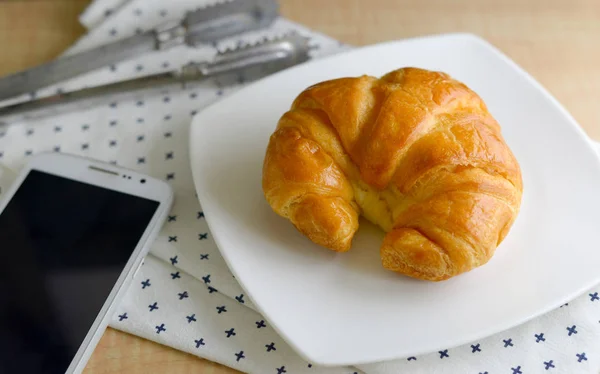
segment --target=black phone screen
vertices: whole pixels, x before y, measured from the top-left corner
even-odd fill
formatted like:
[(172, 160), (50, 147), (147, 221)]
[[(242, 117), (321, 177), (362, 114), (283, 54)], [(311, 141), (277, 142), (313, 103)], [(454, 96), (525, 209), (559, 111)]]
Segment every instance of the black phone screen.
[(65, 372), (88, 332), (159, 205), (157, 201), (142, 198), (38, 171), (32, 169), (0, 216), (0, 373), (52, 374)]

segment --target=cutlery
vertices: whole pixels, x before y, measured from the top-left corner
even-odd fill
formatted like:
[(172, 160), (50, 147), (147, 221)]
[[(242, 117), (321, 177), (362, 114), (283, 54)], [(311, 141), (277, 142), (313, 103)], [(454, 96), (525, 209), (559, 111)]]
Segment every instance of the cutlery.
[(81, 74), (153, 51), (164, 50), (181, 45), (197, 46), (204, 43), (211, 43), (235, 35), (268, 27), (278, 15), (278, 6), (276, 0), (234, 0), (224, 3), (220, 3), (187, 13), (183, 20), (169, 21), (152, 30), (109, 44), (98, 47), (81, 53), (59, 58), (53, 61), (0, 79), (0, 101), (27, 93), (32, 93), (39, 89)]
[(0, 108), (0, 127), (19, 120), (39, 118), (88, 108), (112, 101), (150, 94), (160, 93), (172, 89), (184, 89), (192, 85), (214, 78), (221, 84), (229, 84), (254, 80), (309, 60), (309, 51), (312, 49), (307, 38), (294, 32), (272, 40), (265, 39), (255, 44), (219, 52), (211, 62), (192, 63), (173, 71), (70, 92), (62, 93)]

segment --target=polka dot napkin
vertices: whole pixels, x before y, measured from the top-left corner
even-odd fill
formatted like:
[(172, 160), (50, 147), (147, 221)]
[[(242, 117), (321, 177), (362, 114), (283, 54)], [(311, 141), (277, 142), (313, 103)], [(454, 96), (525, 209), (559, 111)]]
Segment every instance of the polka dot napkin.
[[(522, 374), (527, 373), (597, 373), (600, 369), (600, 288), (590, 290), (580, 297), (554, 311), (523, 325), (472, 343), (416, 357), (409, 357), (389, 362), (351, 367), (321, 368), (300, 358), (276, 333), (255, 309), (227, 267), (212, 239), (202, 208), (195, 197), (188, 158), (188, 129), (193, 115), (243, 85), (224, 87), (208, 82), (183, 90), (173, 90), (165, 94), (111, 102), (96, 108), (44, 119), (15, 124), (0, 131), (0, 163), (16, 172), (34, 154), (44, 151), (72, 153), (111, 162), (167, 180), (176, 189), (176, 201), (161, 232), (111, 322), (112, 327), (251, 373), (367, 373), (371, 374), (426, 373)], [(217, 45), (195, 48), (181, 47), (137, 57), (39, 91), (37, 95), (95, 85), (168, 70), (192, 61), (210, 60), (218, 49), (248, 43), (264, 36), (275, 37), (293, 29), (310, 37), (316, 48), (313, 58), (338, 52), (346, 47), (336, 41), (280, 18), (270, 29), (224, 40)], [(96, 0), (81, 16), (81, 21), (90, 31), (66, 53), (77, 52), (149, 29), (166, 20), (180, 18), (186, 11), (207, 4), (201, 0)], [(10, 182), (12, 173), (0, 167), (0, 195)]]

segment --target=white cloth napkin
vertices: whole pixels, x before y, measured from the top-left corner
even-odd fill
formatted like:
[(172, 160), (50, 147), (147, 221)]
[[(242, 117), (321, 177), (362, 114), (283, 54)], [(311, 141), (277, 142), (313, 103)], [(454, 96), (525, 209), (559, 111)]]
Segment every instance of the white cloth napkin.
[[(521, 326), (466, 345), (425, 355), (358, 367), (320, 368), (305, 361), (295, 354), (256, 311), (225, 265), (206, 225), (205, 218), (194, 194), (188, 160), (187, 138), (189, 123), (194, 113), (239, 87), (218, 87), (207, 82), (194, 89), (173, 91), (165, 95), (115, 102), (87, 111), (13, 125), (6, 131), (0, 129), (0, 162), (17, 171), (31, 154), (46, 151), (61, 151), (109, 161), (165, 179), (176, 188), (176, 202), (170, 215), (136, 279), (111, 322), (112, 327), (251, 373), (430, 373), (597, 373), (600, 366), (600, 290), (591, 290), (569, 304)], [(89, 22), (95, 27), (71, 49), (69, 54), (132, 34), (138, 29), (146, 30), (166, 19), (180, 17), (185, 11), (206, 4), (201, 0), (180, 0), (167, 3), (159, 0), (131, 0), (119, 2), (119, 7), (100, 22)], [(216, 50), (209, 46), (196, 49), (181, 47), (170, 51), (153, 53), (88, 74), (39, 93), (98, 84), (172, 68), (188, 62), (210, 59)], [(274, 36), (293, 29), (310, 36), (319, 47), (314, 57), (340, 51), (339, 43), (280, 18), (270, 30), (254, 33), (220, 43), (219, 48), (257, 39), (263, 35)], [(99, 19), (96, 12), (116, 2), (112, 0), (97, 0), (86, 12), (88, 19)]]
[(127, 4), (130, 0), (92, 0), (85, 10), (79, 16), (79, 22), (87, 28), (88, 30), (98, 26), (106, 19), (118, 11), (123, 5)]
[(89, 29), (99, 26), (105, 19), (109, 18), (112, 14), (117, 12), (117, 11), (130, 0), (93, 0), (79, 17), (80, 23)]

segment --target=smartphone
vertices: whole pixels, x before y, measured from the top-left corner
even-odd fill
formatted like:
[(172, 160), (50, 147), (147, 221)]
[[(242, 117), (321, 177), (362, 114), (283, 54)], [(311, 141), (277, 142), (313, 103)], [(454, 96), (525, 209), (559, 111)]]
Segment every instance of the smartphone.
[(15, 182), (3, 195), (0, 205), (0, 373), (41, 374), (80, 373), (114, 313), (118, 302), (139, 268), (151, 242), (161, 227), (172, 203), (173, 194), (169, 185), (160, 180), (112, 165), (59, 153), (50, 153), (37, 156), (26, 165)]

